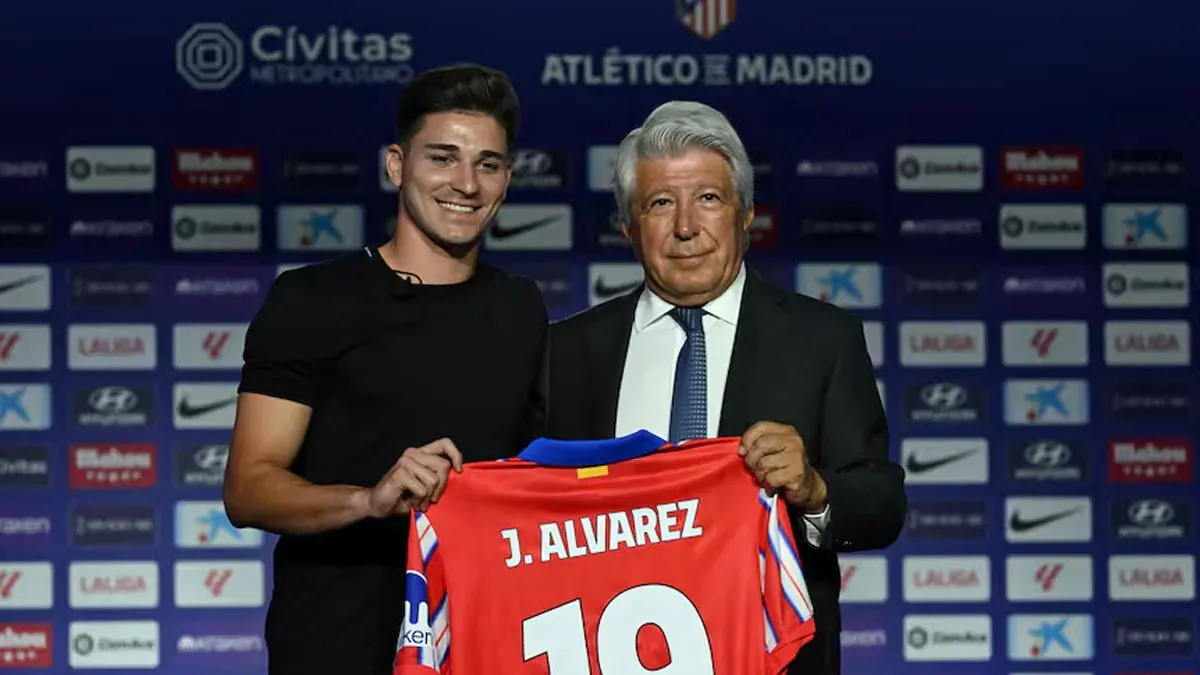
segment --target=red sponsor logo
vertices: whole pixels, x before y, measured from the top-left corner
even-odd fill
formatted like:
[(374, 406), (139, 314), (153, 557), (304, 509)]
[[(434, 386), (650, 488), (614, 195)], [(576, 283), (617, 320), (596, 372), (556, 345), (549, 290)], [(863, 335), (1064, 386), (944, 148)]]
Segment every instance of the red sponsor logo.
[(841, 572), (841, 591), (843, 592), (847, 589), (857, 570), (857, 565), (848, 565)]
[(1038, 329), (1034, 334), (1030, 340), (1030, 344), (1035, 350), (1040, 359), (1046, 357), (1051, 349), (1059, 334), (1059, 329)]
[(1117, 583), (1122, 588), (1150, 589), (1175, 588), (1185, 586), (1185, 579), (1183, 570), (1177, 567), (1138, 567), (1136, 568), (1118, 570)]
[(70, 483), (71, 488), (147, 488), (156, 485), (157, 472), (156, 449), (155, 444), (139, 443), (122, 444), (79, 444), (71, 446)]
[(980, 577), (974, 569), (930, 569), (922, 571), (914, 571), (912, 575), (913, 588), (978, 588), (981, 584)]
[(1110, 442), (1108, 451), (1109, 481), (1119, 483), (1181, 483), (1193, 481), (1192, 448), (1188, 440), (1180, 438), (1136, 438), (1132, 439), (1118, 439)]
[(20, 340), (21, 334), (19, 331), (0, 331), (0, 363), (8, 361), (12, 354), (16, 344)]
[(229, 332), (224, 331), (218, 332), (211, 332), (206, 335), (201, 346), (203, 350), (211, 359), (216, 360), (220, 358), (231, 337)]
[(205, 578), (204, 585), (209, 590), (213, 597), (220, 597), (226, 585), (232, 576), (234, 571), (227, 569), (211, 569)]
[(78, 587), (81, 593), (90, 596), (100, 595), (105, 596), (135, 595), (147, 592), (147, 584), (144, 577), (140, 575), (106, 575), (104, 576), (89, 576), (80, 578)]
[(0, 669), (35, 668), (49, 668), (52, 664), (52, 626), (48, 623), (20, 623), (0, 622)]
[(1034, 575), (1034, 580), (1044, 591), (1048, 592), (1052, 590), (1062, 571), (1064, 565), (1058, 564), (1043, 564), (1038, 567)]
[(0, 568), (0, 600), (2, 600), (10, 598), (16, 585), (22, 577), (22, 573), (18, 570)]
[(1156, 332), (1146, 333), (1140, 332), (1113, 335), (1113, 343), (1115, 351), (1122, 353), (1178, 353), (1182, 349), (1179, 338), (1175, 333)]
[(978, 346), (972, 334), (960, 333), (948, 333), (944, 334), (911, 335), (909, 339), (909, 348), (912, 353), (970, 353), (975, 352)]
[(1002, 187), (1007, 190), (1022, 190), (1053, 191), (1082, 189), (1084, 182), (1084, 162), (1082, 149), (1071, 147), (1008, 147), (1000, 152)]
[(777, 245), (778, 235), (778, 217), (775, 209), (769, 206), (755, 205), (755, 216), (750, 224), (749, 233), (751, 246), (761, 248), (772, 248)]
[(176, 190), (248, 191), (259, 187), (259, 158), (256, 150), (243, 148), (190, 148), (176, 150), (174, 154), (173, 181)]
[(113, 337), (101, 336), (96, 336), (89, 338), (81, 338), (77, 340), (78, 353), (84, 356), (120, 357), (145, 355), (147, 349), (145, 343), (140, 336), (117, 336)]

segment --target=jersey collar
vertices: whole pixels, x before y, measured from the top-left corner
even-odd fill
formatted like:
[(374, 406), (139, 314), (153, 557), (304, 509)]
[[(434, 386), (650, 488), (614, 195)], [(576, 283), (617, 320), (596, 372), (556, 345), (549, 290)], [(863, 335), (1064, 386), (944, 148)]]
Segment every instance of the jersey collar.
[(647, 455), (667, 445), (667, 441), (645, 430), (641, 430), (619, 438), (603, 440), (572, 441), (543, 438), (536, 439), (519, 454), (517, 458), (542, 465), (564, 467), (587, 467), (611, 464)]

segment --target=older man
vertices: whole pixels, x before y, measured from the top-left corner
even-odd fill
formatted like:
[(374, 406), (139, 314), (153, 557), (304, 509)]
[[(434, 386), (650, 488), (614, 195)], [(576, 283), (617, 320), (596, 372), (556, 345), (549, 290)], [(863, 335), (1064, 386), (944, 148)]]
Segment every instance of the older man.
[(645, 429), (673, 441), (716, 436), (741, 436), (745, 464), (763, 486), (782, 495), (788, 502), (814, 607), (818, 635), (791, 665), (790, 674), (834, 675), (840, 672), (839, 553), (884, 548), (897, 539), (907, 510), (903, 470), (888, 459), (888, 431), (859, 317), (831, 305), (782, 290), (745, 268), (743, 261), (754, 211), (752, 167), (739, 136), (721, 113), (701, 103), (671, 102), (660, 106), (623, 140), (617, 156), (615, 190), (622, 226), (645, 272), (644, 286), (552, 326), (550, 336), (548, 437), (605, 439)]

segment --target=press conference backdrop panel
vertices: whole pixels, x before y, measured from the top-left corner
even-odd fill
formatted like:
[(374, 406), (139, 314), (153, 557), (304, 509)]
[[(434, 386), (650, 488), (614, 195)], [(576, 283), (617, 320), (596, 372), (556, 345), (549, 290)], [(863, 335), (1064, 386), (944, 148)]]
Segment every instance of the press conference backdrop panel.
[(0, 487), (0, 668), (108, 668), (131, 672), (264, 672), (262, 621), (271, 586), (269, 535), (231, 528), (218, 501), (246, 326), (278, 272), (381, 242), (397, 196), (382, 178), (382, 148), (392, 140), (395, 96), (416, 71), (452, 61), (475, 60), (511, 73), (525, 109), (509, 200), (485, 242), (489, 260), (539, 280), (554, 318), (622, 293), (641, 278), (614, 218), (610, 171), (617, 142), (655, 106), (674, 97), (705, 101), (728, 113), (752, 153), (757, 177), (752, 266), (780, 284), (860, 313), (891, 422), (893, 456), (907, 467), (912, 509), (902, 539), (887, 551), (843, 556), (844, 656), (848, 673), (1194, 672), (1196, 651), (1193, 313), (1195, 156), (1196, 9), (1111, 0), (1081, 6), (983, 1), (680, 0), (488, 3), (242, 3), (216, 0), (153, 8), (137, 2), (9, 4), (0, 17)]

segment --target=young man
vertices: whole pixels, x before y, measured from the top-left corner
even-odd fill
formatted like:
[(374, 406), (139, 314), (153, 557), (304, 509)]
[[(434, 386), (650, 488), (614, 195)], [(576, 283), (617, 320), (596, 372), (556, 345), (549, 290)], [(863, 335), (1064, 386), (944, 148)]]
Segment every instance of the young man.
[(265, 625), (272, 675), (371, 675), (389, 673), (402, 620), (408, 511), (438, 499), (452, 466), (513, 455), (539, 433), (543, 405), (536, 391), (548, 319), (538, 288), (479, 261), (480, 240), (505, 196), (511, 173), (508, 161), (519, 117), (519, 102), (506, 76), (472, 64), (428, 70), (406, 88), (399, 102), (397, 140), (389, 149), (386, 172), (400, 193), (394, 238), (379, 247), (282, 274), (248, 331), (238, 409), (224, 491), (226, 510), (233, 524), (281, 534), (274, 552), (274, 591)]

